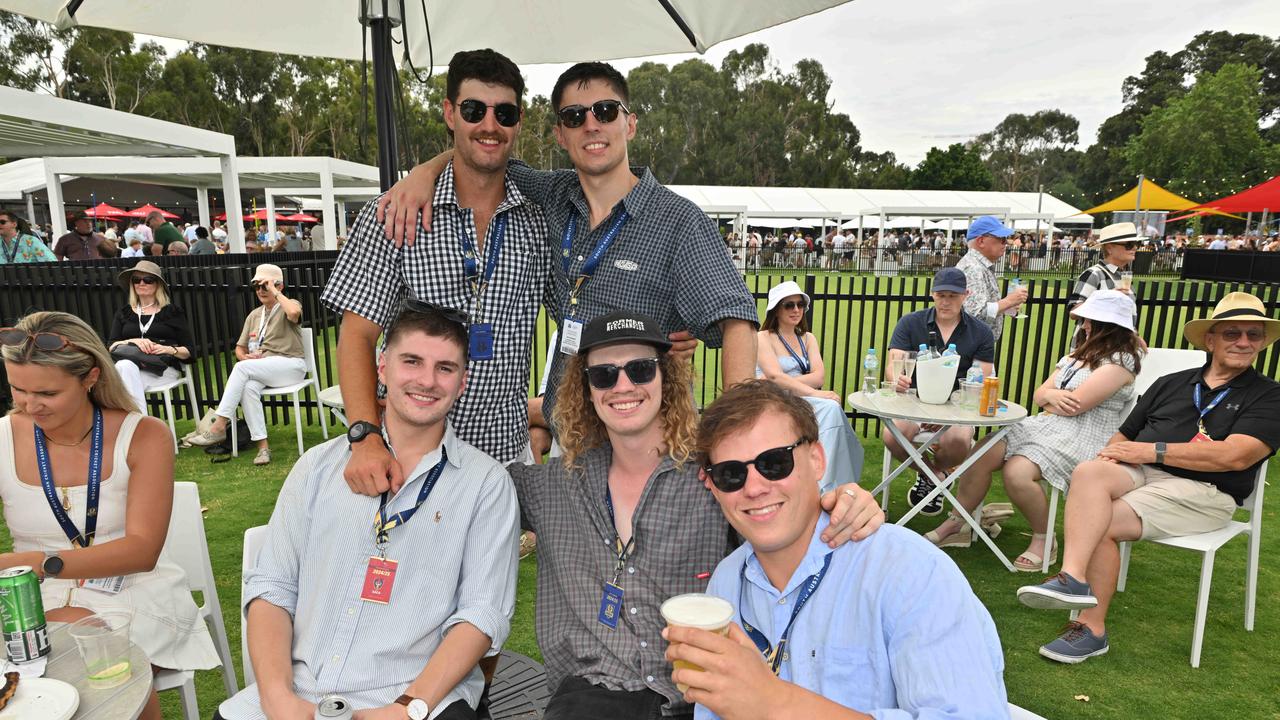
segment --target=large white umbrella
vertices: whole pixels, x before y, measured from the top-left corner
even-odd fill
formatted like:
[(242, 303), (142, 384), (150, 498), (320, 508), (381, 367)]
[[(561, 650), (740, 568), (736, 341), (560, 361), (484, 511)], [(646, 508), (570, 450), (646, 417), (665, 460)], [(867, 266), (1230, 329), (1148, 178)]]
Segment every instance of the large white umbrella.
[(140, 0), (0, 0), (0, 8), (66, 27), (76, 23), (216, 45), (352, 60), (361, 59), (366, 46), (361, 14), (370, 15), (369, 55), (375, 63), (380, 159), (384, 185), (394, 177), (395, 154), (392, 121), (394, 107), (388, 79), (405, 46), (415, 67), (442, 66), (459, 50), (492, 47), (519, 64), (604, 60), (706, 50), (715, 44), (843, 4), (850, 0), (538, 0), (430, 0), (219, 0), (215, 2)]

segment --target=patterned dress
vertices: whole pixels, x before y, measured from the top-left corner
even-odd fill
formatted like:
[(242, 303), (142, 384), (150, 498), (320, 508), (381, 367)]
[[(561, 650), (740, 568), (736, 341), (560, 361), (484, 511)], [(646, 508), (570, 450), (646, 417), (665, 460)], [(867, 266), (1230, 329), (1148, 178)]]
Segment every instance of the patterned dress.
[[(1039, 466), (1042, 475), (1049, 484), (1066, 493), (1073, 470), (1079, 463), (1095, 457), (1117, 430), (1124, 419), (1121, 415), (1135, 391), (1133, 383), (1128, 383), (1094, 408), (1077, 416), (1061, 416), (1043, 412), (1013, 426), (1007, 437), (1006, 460), (1015, 455), (1024, 456)], [(1076, 364), (1068, 354), (1058, 361), (1054, 387), (1069, 390), (1078, 389), (1092, 374), (1093, 370)], [(1136, 359), (1127, 353), (1106, 358), (1102, 363), (1120, 365), (1133, 373)]]

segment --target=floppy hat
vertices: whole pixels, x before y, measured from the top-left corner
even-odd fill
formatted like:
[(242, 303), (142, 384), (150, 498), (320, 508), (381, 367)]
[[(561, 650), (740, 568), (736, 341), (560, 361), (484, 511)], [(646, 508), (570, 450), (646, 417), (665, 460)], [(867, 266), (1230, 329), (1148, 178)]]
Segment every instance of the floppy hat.
[(662, 333), (658, 322), (647, 315), (625, 311), (615, 311), (589, 321), (583, 330), (578, 355), (585, 355), (591, 348), (622, 343), (635, 343), (653, 346), (663, 353), (669, 350), (673, 343)]
[(264, 280), (274, 282), (283, 281), (283, 274), (282, 270), (279, 266), (272, 264), (261, 264), (255, 269), (255, 273), (251, 282), (256, 282)]
[(123, 288), (129, 290), (132, 280), (132, 276), (136, 273), (143, 273), (153, 276), (158, 280), (160, 285), (167, 287), (167, 283), (164, 278), (162, 272), (162, 268), (154, 262), (147, 260), (142, 260), (132, 267), (123, 271), (118, 274), (118, 284)]
[(773, 310), (782, 300), (790, 296), (799, 295), (804, 297), (806, 305), (810, 304), (810, 298), (800, 287), (795, 281), (786, 281), (774, 287), (769, 290), (766, 312)]
[(1264, 347), (1280, 339), (1280, 321), (1267, 315), (1265, 307), (1260, 299), (1248, 293), (1232, 292), (1223, 297), (1208, 318), (1189, 321), (1184, 325), (1183, 332), (1185, 338), (1196, 348), (1206, 350), (1203, 338), (1215, 323), (1230, 320), (1263, 322), (1266, 333)]
[(968, 228), (966, 238), (970, 240), (986, 235), (991, 235), (1000, 238), (1006, 238), (1013, 234), (1014, 230), (1006, 226), (995, 216), (988, 215), (979, 217), (972, 222)]
[(1070, 312), (1071, 317), (1078, 319), (1087, 319), (1114, 324), (1134, 332), (1133, 317), (1136, 307), (1135, 302), (1128, 294), (1112, 289), (1099, 289), (1090, 294), (1087, 299)]
[(1121, 222), (1105, 226), (1100, 232), (1099, 239), (1093, 244), (1097, 246), (1110, 243), (1135, 242), (1141, 242), (1147, 238), (1139, 234), (1134, 223), (1130, 222)]
[(931, 292), (947, 291), (950, 292), (963, 293), (967, 292), (967, 278), (964, 272), (954, 267), (940, 269), (935, 275), (932, 282)]

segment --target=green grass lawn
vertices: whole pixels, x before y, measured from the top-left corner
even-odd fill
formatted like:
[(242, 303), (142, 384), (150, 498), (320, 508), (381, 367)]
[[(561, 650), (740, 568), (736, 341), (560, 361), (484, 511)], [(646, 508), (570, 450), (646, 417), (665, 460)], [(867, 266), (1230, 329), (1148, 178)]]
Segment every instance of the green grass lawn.
[[(1111, 653), (1076, 667), (1061, 666), (1037, 656), (1036, 647), (1054, 637), (1066, 618), (1065, 613), (1030, 610), (1016, 603), (1016, 587), (1040, 579), (1038, 574), (1010, 574), (981, 545), (949, 551), (994, 617), (1004, 647), (1009, 700), (1049, 718), (1280, 718), (1280, 647), (1273, 641), (1280, 629), (1280, 569), (1275, 560), (1280, 549), (1276, 533), (1263, 533), (1255, 632), (1243, 630), (1244, 539), (1233, 540), (1217, 557), (1201, 669), (1188, 666), (1199, 566), (1198, 554), (1145, 544), (1135, 547), (1127, 592), (1117, 596), (1111, 616)], [(241, 623), (238, 608), (242, 535), (246, 528), (266, 523), (286, 473), (297, 457), (293, 428), (283, 425), (270, 428), (275, 461), (267, 467), (253, 467), (250, 454), (216, 466), (198, 448), (181, 451), (176, 478), (200, 484), (209, 546), (233, 654), (239, 659)], [(508, 648), (539, 659), (533, 627), (536, 564), (531, 558), (521, 563), (518, 601)], [(198, 691), (202, 716), (207, 718), (225, 695), (219, 671), (197, 673)], [(1029, 532), (1024, 519), (1015, 516), (995, 542), (1010, 557), (1025, 547)], [(867, 461), (863, 485), (872, 487), (880, 476), (881, 444), (864, 439)], [(908, 480), (898, 479), (893, 490), (890, 519), (902, 514)], [(1274, 490), (1266, 498), (1264, 526), (1274, 528), (1279, 500)], [(166, 719), (182, 717), (176, 692), (162, 695)], [(917, 518), (910, 526), (920, 531), (931, 529), (937, 518)], [(309, 446), (321, 441), (319, 426), (308, 426), (305, 435)], [(1003, 500), (998, 481), (989, 500)], [(6, 529), (0, 540), (5, 550), (10, 546)], [(1274, 481), (1280, 474), (1276, 464), (1269, 475)], [(190, 423), (179, 423), (179, 432), (189, 431)]]

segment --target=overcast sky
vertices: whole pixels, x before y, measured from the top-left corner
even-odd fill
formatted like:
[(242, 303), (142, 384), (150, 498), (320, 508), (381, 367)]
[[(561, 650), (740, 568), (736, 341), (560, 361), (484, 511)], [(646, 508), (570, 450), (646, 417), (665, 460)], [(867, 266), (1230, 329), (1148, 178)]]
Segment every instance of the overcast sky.
[[(1280, 0), (1165, 0), (1161, 4), (1140, 0), (856, 0), (840, 7), (713, 47), (703, 58), (718, 67), (725, 54), (755, 41), (767, 44), (773, 57), (787, 70), (804, 57), (819, 60), (833, 80), (831, 99), (836, 111), (848, 114), (861, 132), (863, 148), (879, 152), (890, 150), (911, 166), (919, 162), (931, 146), (962, 142), (993, 127), (1009, 113), (1058, 108), (1080, 119), (1082, 147), (1093, 143), (1099, 123), (1122, 108), (1121, 83), (1125, 77), (1141, 73), (1145, 57), (1156, 50), (1177, 51), (1199, 32), (1212, 29), (1280, 36)], [(524, 66), (532, 93), (548, 95), (564, 65)], [(694, 55), (649, 58), (672, 64)], [(643, 60), (614, 62), (624, 73)]]

